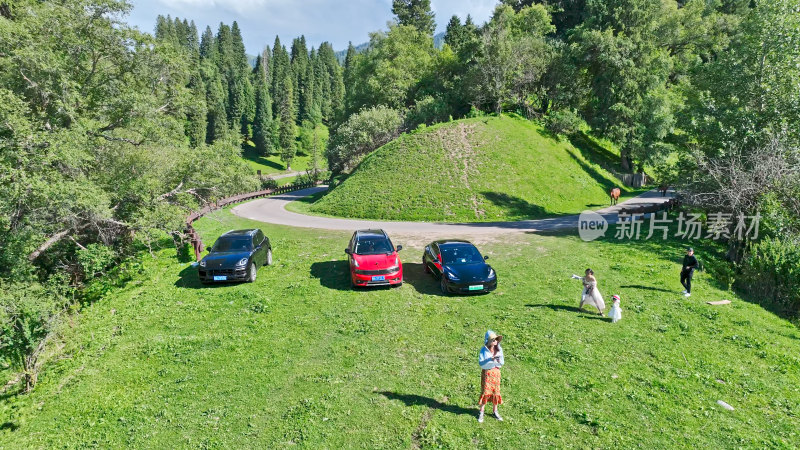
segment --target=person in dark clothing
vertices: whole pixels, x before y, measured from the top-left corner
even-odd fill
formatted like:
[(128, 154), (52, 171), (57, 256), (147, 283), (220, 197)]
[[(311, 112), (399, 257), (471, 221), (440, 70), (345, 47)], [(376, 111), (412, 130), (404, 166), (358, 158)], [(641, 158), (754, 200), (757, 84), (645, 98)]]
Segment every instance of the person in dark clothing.
[(685, 289), (683, 293), (685, 297), (689, 297), (691, 294), (691, 282), (694, 270), (698, 267), (698, 261), (694, 255), (694, 252), (692, 248), (688, 248), (685, 257), (684, 256), (680, 280)]

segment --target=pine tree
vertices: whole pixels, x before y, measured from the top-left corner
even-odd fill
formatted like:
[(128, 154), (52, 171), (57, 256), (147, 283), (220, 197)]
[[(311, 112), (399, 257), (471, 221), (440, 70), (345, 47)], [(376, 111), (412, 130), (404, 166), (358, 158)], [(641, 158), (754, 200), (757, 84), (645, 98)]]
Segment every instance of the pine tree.
[(258, 56), (254, 70), (255, 108), (255, 115), (253, 123), (253, 140), (258, 153), (265, 156), (269, 155), (273, 151), (272, 140), (272, 103), (267, 83), (266, 70), (264, 66), (262, 57)]
[(407, 25), (415, 27), (421, 32), (432, 36), (435, 30), (434, 14), (431, 9), (430, 0), (393, 0), (392, 13), (397, 15), (399, 25)]
[[(294, 96), (293, 91), (285, 89), (287, 86), (293, 89), (292, 76), (289, 55), (285, 47), (281, 45), (280, 41), (276, 36), (275, 44), (273, 48), (273, 56), (271, 66), (272, 90), (271, 94), (273, 102), (273, 114), (277, 117), (281, 110), (284, 104), (287, 104), (285, 97), (290, 94)], [(290, 79), (288, 85), (284, 82), (287, 77)], [(290, 99), (289, 104), (293, 104)]]
[(305, 106), (310, 105), (310, 99), (305, 97), (312, 95), (313, 90), (308, 89), (307, 83), (308, 69), (309, 62), (308, 57), (308, 52), (304, 36), (293, 40), (291, 51), (291, 66), (294, 91), (293, 103), (297, 106), (297, 111), (298, 115), (296, 120), (299, 124), (307, 117), (310, 111), (305, 110)]
[(343, 78), (342, 68), (339, 63), (332, 46), (329, 42), (323, 42), (318, 51), (318, 56), (322, 61), (326, 72), (325, 77), (329, 94), (328, 99), (323, 99), (322, 109), (323, 119), (329, 122), (343, 113), (344, 105), (345, 88)]
[(355, 48), (350, 41), (348, 47), (344, 64), (343, 77), (344, 89), (345, 93), (344, 108), (345, 111), (352, 111), (353, 107), (353, 103), (352, 99), (355, 90), (356, 76), (355, 70), (357, 54)]
[(207, 85), (206, 96), (206, 101), (208, 112), (206, 142), (210, 144), (223, 137), (227, 132), (228, 126), (224, 101), (224, 91), (221, 80), (218, 76), (211, 76)]
[(192, 94), (192, 102), (187, 113), (187, 118), (186, 133), (189, 138), (191, 147), (196, 147), (206, 142), (207, 126), (207, 116), (208, 112), (206, 104), (206, 100), (205, 85), (199, 71), (195, 70), (191, 76), (190, 87)]
[(200, 45), (199, 49), (201, 58), (205, 59), (209, 59), (213, 61), (216, 59), (215, 45), (213, 32), (209, 26), (207, 26), (201, 38)]
[(244, 73), (249, 72), (249, 65), (241, 32), (236, 21), (234, 21), (231, 27), (231, 49), (232, 53), (231, 58), (231, 68)]
[(272, 51), (270, 47), (266, 46), (264, 50), (262, 51), (261, 56), (261, 62), (262, 68), (265, 74), (266, 82), (268, 87), (271, 87), (271, 74), (270, 69), (272, 58)]
[(293, 88), (290, 74), (286, 74), (280, 84), (280, 90), (287, 94), (282, 96), (280, 105), (279, 114), (280, 127), (279, 128), (279, 138), (281, 159), (286, 165), (286, 170), (291, 170), (290, 166), (295, 154), (295, 115), (294, 106), (292, 103), (293, 96), (292, 92)]

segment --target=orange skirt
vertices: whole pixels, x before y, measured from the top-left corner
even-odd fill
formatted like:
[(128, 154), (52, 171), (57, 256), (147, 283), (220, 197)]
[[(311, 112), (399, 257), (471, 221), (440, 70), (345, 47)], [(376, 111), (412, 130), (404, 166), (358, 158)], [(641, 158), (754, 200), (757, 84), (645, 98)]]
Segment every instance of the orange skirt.
[(501, 373), (499, 368), (495, 368), (488, 370), (482, 370), (481, 379), (481, 391), (482, 393), (478, 404), (492, 403), (495, 405), (499, 405), (503, 403), (500, 391)]

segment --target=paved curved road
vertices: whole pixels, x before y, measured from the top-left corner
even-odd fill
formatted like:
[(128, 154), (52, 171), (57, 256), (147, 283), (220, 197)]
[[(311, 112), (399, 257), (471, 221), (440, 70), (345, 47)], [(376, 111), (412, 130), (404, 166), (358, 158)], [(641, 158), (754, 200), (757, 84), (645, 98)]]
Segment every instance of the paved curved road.
[[(465, 234), (474, 235), (494, 235), (512, 232), (528, 232), (558, 230), (568, 228), (577, 228), (579, 215), (571, 215), (545, 219), (510, 222), (454, 223), (416, 222), (401, 222), (335, 218), (305, 215), (287, 211), (284, 207), (290, 202), (326, 190), (328, 186), (322, 186), (255, 200), (233, 207), (232, 212), (238, 216), (263, 222), (296, 227), (335, 230), (350, 230), (372, 228), (381, 228), (390, 233), (437, 235)], [(630, 207), (663, 203), (673, 196), (671, 191), (665, 198), (656, 190), (652, 190), (614, 206), (596, 210), (611, 224), (617, 223), (617, 214), (622, 207)]]

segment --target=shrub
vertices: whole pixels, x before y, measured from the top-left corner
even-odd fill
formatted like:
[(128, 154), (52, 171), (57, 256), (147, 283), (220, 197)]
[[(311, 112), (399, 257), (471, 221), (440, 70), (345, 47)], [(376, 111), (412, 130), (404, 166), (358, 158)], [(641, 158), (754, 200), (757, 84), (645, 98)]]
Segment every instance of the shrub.
[(786, 239), (767, 237), (756, 243), (751, 244), (742, 262), (740, 275), (737, 281), (737, 286), (768, 306), (773, 306), (791, 315), (796, 316), (800, 315), (800, 243)]
[(37, 283), (0, 283), (0, 359), (10, 365), (12, 369), (22, 370), (25, 383), (25, 391), (29, 392), (35, 386), (41, 364), (39, 358), (43, 352), (47, 341), (56, 326), (61, 315), (68, 305), (68, 297), (60, 290), (54, 287), (61, 283), (67, 285), (67, 279), (57, 280), (55, 276), (51, 288)]
[(399, 112), (384, 106), (380, 106), (363, 110), (347, 119), (330, 138), (326, 153), (329, 168), (333, 173), (345, 172), (356, 166), (365, 155), (390, 141), (398, 135), (402, 122), (402, 118)]
[(568, 110), (553, 110), (545, 118), (545, 127), (552, 133), (556, 135), (566, 135), (568, 136), (577, 133), (584, 125), (584, 121), (575, 112)]

